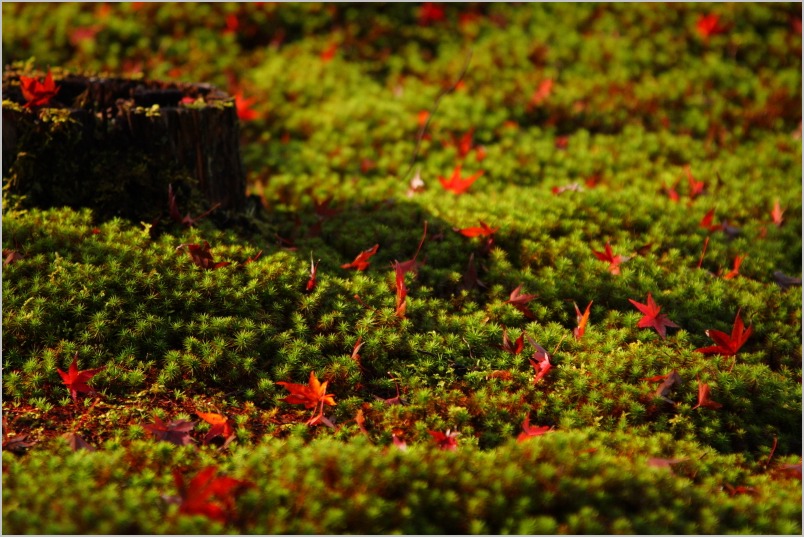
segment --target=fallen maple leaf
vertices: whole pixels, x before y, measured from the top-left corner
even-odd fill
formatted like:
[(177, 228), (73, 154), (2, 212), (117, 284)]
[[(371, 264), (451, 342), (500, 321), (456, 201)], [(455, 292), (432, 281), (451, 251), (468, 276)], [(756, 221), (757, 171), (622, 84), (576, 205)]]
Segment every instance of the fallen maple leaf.
[(324, 404), (332, 406), (336, 404), (334, 400), (334, 395), (326, 393), (328, 381), (321, 383), (317, 378), (314, 371), (311, 371), (309, 380), (307, 385), (297, 384), (286, 382), (277, 382), (276, 384), (284, 387), (292, 393), (282, 400), (291, 404), (303, 404), (305, 408), (312, 409), (320, 407), (319, 415), (314, 415), (307, 422), (308, 425), (313, 425), (317, 423), (322, 422), (332, 427), (331, 422), (323, 416), (323, 408)]
[(781, 288), (786, 289), (792, 286), (802, 286), (802, 281), (801, 277), (796, 278), (796, 277), (789, 276), (780, 271), (776, 270), (773, 274), (774, 279)]
[(144, 428), (157, 440), (165, 441), (177, 445), (188, 445), (192, 440), (189, 433), (197, 423), (185, 420), (175, 420), (168, 423), (163, 422), (158, 416), (154, 416), (154, 423), (144, 425)]
[(461, 288), (465, 290), (470, 290), (479, 287), (485, 288), (486, 286), (479, 278), (475, 264), (474, 257), (474, 253), (471, 252), (466, 272), (463, 274)]
[(445, 14), (444, 7), (438, 3), (434, 2), (423, 2), (419, 9), (418, 21), (420, 25), (426, 26), (434, 22), (439, 22), (445, 20)]
[(495, 228), (490, 227), (489, 225), (482, 221), (479, 221), (481, 227), (470, 227), (461, 229), (452, 228), (457, 232), (466, 237), (470, 237), (485, 236), (487, 237), (492, 235), (499, 230), (499, 227)]
[(439, 180), (444, 189), (448, 190), (457, 195), (464, 193), (478, 178), (484, 174), (484, 171), (479, 171), (465, 179), (461, 177), (461, 165), (459, 162), (456, 166), (451, 177), (448, 179), (439, 176)]
[(538, 87), (534, 92), (529, 101), (529, 106), (539, 106), (544, 103), (551, 94), (554, 82), (552, 78), (548, 78), (541, 81)]
[(608, 241), (603, 252), (593, 250), (593, 253), (598, 259), (609, 263), (609, 271), (614, 275), (620, 274), (620, 264), (631, 258), (618, 255), (614, 255), (610, 244)]
[(531, 438), (536, 436), (540, 436), (552, 431), (553, 427), (543, 426), (530, 426), (529, 421), (529, 412), (525, 418), (522, 425), (523, 432), (518, 435), (517, 440), (518, 443), (525, 441)]
[(46, 106), (59, 90), (54, 81), (50, 70), (48, 70), (43, 83), (36, 78), (32, 77), (20, 76), (19, 78), (22, 94), (26, 101), (24, 107), (28, 108), (35, 107)]
[(13, 250), (2, 249), (2, 255), (4, 259), (3, 264), (4, 267), (9, 265), (25, 257), (25, 255)]
[(590, 310), (593, 301), (590, 301), (586, 308), (584, 313), (582, 315), (576, 303), (573, 303), (576, 311), (577, 327), (573, 330), (573, 334), (576, 340), (580, 340), (584, 335), (586, 326), (589, 318)]
[(16, 435), (12, 437), (7, 437), (4, 428), (2, 444), (2, 449), (17, 453), (23, 453), (26, 449), (35, 445), (38, 441), (33, 439), (29, 434)]
[(396, 302), (395, 315), (400, 318), (404, 318), (406, 310), (406, 305), (407, 289), (405, 283), (405, 272), (400, 264), (396, 262), (395, 267)]
[(260, 113), (251, 108), (253, 104), (258, 100), (254, 97), (246, 98), (239, 90), (234, 96), (236, 111), (239, 120), (244, 121), (249, 121), (257, 119), (260, 117)]
[(377, 253), (380, 244), (376, 244), (371, 248), (361, 252), (352, 262), (341, 265), (341, 268), (347, 269), (354, 268), (358, 270), (363, 271), (367, 269), (370, 263), (368, 259)]
[(746, 255), (747, 254), (741, 255), (736, 256), (733, 263), (733, 267), (731, 271), (724, 275), (724, 279), (732, 279), (739, 275), (739, 269), (743, 260), (745, 259)]
[(97, 451), (97, 448), (96, 448), (85, 441), (81, 436), (73, 432), (63, 433), (62, 437), (67, 440), (70, 447), (72, 451), (86, 450), (92, 452)]
[(685, 166), (685, 170), (687, 175), (689, 187), (689, 196), (691, 200), (693, 200), (704, 193), (706, 185), (703, 181), (698, 181), (692, 176), (691, 170), (689, 166)]
[(661, 307), (656, 304), (649, 291), (647, 298), (647, 304), (639, 303), (632, 299), (628, 299), (636, 308), (644, 314), (638, 323), (638, 327), (643, 328), (648, 328), (653, 327), (663, 339), (666, 337), (666, 327), (678, 328), (680, 327), (669, 319), (666, 314), (660, 313)]
[(549, 355), (545, 349), (538, 344), (528, 335), (527, 338), (530, 344), (534, 347), (535, 351), (531, 359), (529, 358), (530, 363), (535, 371), (534, 384), (539, 382), (549, 371), (553, 367), (549, 359)]
[(691, 409), (702, 407), (707, 408), (718, 409), (722, 407), (723, 405), (709, 398), (710, 394), (710, 388), (708, 384), (700, 382), (698, 379), (699, 386), (698, 395), (698, 403)]
[(57, 368), (57, 370), (69, 391), (73, 400), (77, 405), (77, 395), (79, 392), (86, 393), (96, 393), (94, 389), (90, 387), (87, 383), (91, 378), (106, 368), (104, 366), (99, 368), (79, 371), (77, 367), (77, 361), (78, 353), (77, 351), (67, 373)]
[(783, 221), (783, 217), (784, 211), (780, 206), (779, 200), (776, 198), (771, 214), (772, 222), (778, 227), (780, 227)]
[(202, 515), (222, 523), (227, 522), (234, 512), (234, 504), (235, 496), (242, 492), (245, 488), (253, 486), (251, 483), (224, 476), (217, 476), (218, 469), (211, 466), (200, 470), (186, 486), (180, 470), (173, 470), (175, 484), (180, 496), (179, 513), (189, 515)]
[(511, 292), (509, 298), (505, 303), (510, 304), (523, 313), (525, 317), (531, 320), (535, 319), (535, 314), (527, 307), (527, 303), (538, 297), (538, 295), (522, 294), (520, 292), (524, 284), (521, 284)]
[(453, 432), (447, 429), (446, 433), (438, 431), (428, 431), (428, 432), (436, 442), (441, 450), (454, 451), (457, 449), (457, 437), (461, 433)]
[(681, 378), (675, 369), (665, 375), (661, 375), (640, 379), (645, 381), (654, 382), (662, 381), (662, 384), (657, 389), (653, 395), (675, 405), (676, 403), (669, 398), (670, 392), (674, 387), (681, 387)]
[(209, 444), (210, 440), (216, 437), (220, 436), (224, 438), (224, 447), (229, 444), (234, 437), (234, 429), (229, 419), (222, 415), (215, 413), (208, 413), (196, 412), (197, 416), (212, 426), (203, 440), (204, 444)]
[(195, 265), (205, 269), (210, 270), (221, 268), (230, 265), (230, 262), (223, 261), (215, 263), (210, 251), (210, 244), (205, 240), (202, 245), (185, 243), (176, 247), (176, 250), (185, 249)]
[(665, 192), (670, 200), (676, 203), (680, 200), (680, 196), (677, 190), (677, 187), (680, 181), (679, 178), (674, 184), (669, 187), (662, 183), (662, 188)]
[(317, 281), (317, 267), (320, 260), (316, 262), (313, 261), (313, 255), (311, 250), (310, 272), (310, 276), (306, 285), (306, 291), (310, 292), (315, 288)]
[(699, 352), (707, 355), (714, 354), (718, 354), (725, 357), (734, 356), (747, 340), (752, 332), (752, 327), (745, 328), (738, 310), (733, 326), (731, 334), (729, 335), (717, 330), (711, 329), (705, 332), (717, 345), (695, 349), (695, 352)]
[(724, 224), (712, 224), (713, 221), (715, 209), (713, 208), (707, 212), (699, 223), (699, 227), (706, 229), (709, 231), (715, 231), (724, 229)]
[(706, 14), (700, 16), (696, 22), (696, 30), (701, 37), (706, 41), (710, 36), (724, 33), (727, 29), (726, 27), (720, 24), (720, 17), (716, 14)]
[(504, 326), (503, 331), (503, 342), (502, 346), (498, 346), (499, 348), (508, 352), (512, 354), (517, 355), (523, 351), (524, 347), (524, 332), (512, 343), (509, 338), (507, 332), (507, 330)]

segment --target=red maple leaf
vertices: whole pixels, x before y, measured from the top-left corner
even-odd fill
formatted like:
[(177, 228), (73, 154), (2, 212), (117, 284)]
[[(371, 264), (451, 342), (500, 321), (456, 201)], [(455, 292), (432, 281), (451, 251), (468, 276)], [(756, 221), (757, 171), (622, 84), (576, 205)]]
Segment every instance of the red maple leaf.
[(714, 354), (718, 354), (725, 357), (734, 356), (747, 340), (752, 332), (752, 327), (745, 328), (739, 312), (738, 312), (735, 319), (731, 335), (725, 333), (714, 329), (706, 330), (706, 334), (717, 344), (712, 346), (695, 349), (695, 352), (699, 352), (707, 355)]
[(461, 229), (453, 228), (453, 230), (461, 234), (466, 237), (470, 238), (480, 236), (488, 237), (492, 236), (495, 232), (499, 230), (499, 227), (495, 228), (490, 227), (489, 225), (482, 221), (479, 221), (481, 227), (470, 227)]
[(354, 268), (358, 270), (363, 271), (367, 269), (370, 263), (368, 260), (370, 258), (377, 253), (380, 244), (376, 244), (371, 248), (361, 252), (352, 262), (341, 265), (341, 268), (347, 269)]
[(317, 262), (313, 262), (313, 255), (311, 250), (310, 275), (310, 276), (306, 285), (306, 291), (310, 292), (315, 288), (317, 281), (317, 267), (320, 260)]
[(395, 313), (397, 317), (404, 318), (406, 309), (406, 305), (407, 289), (405, 283), (405, 272), (401, 264), (397, 262), (394, 266), (395, 270), (396, 298), (396, 306)]
[(778, 227), (780, 227), (783, 221), (783, 217), (784, 211), (780, 206), (779, 200), (776, 198), (771, 214), (772, 222)]
[(172, 443), (176, 445), (188, 445), (192, 440), (189, 433), (197, 423), (185, 420), (175, 420), (168, 423), (163, 422), (158, 416), (154, 416), (154, 424), (145, 424), (144, 427), (155, 439)]
[(728, 29), (726, 27), (720, 24), (720, 20), (718, 14), (706, 14), (700, 16), (696, 22), (696, 29), (699, 35), (706, 40), (711, 36), (723, 33)]
[(434, 22), (439, 22), (445, 20), (445, 12), (443, 6), (438, 3), (430, 2), (424, 2), (419, 9), (419, 25), (428, 25)]
[(317, 409), (320, 405), (320, 410), (317, 416), (315, 414), (307, 422), (308, 425), (313, 425), (320, 422), (332, 426), (331, 422), (323, 416), (323, 405), (326, 404), (332, 406), (336, 404), (334, 400), (334, 395), (326, 393), (328, 381), (321, 383), (317, 378), (314, 371), (311, 371), (308, 383), (307, 385), (284, 382), (277, 382), (276, 384), (285, 387), (291, 394), (282, 400), (290, 404), (302, 404), (309, 409)]
[(575, 312), (576, 310), (577, 327), (573, 331), (574, 336), (577, 341), (582, 338), (585, 332), (585, 329), (589, 318), (590, 310), (593, 301), (590, 301), (586, 308), (584, 313), (582, 315), (577, 305), (574, 302)]
[(731, 271), (724, 275), (724, 279), (732, 279), (739, 275), (739, 269), (743, 260), (746, 258), (746, 254), (741, 255), (737, 255), (733, 262), (733, 267)]
[(647, 298), (647, 304), (639, 303), (632, 299), (628, 299), (636, 308), (644, 314), (638, 323), (638, 327), (643, 328), (648, 328), (653, 327), (663, 339), (666, 337), (666, 327), (679, 328), (676, 324), (669, 319), (666, 314), (660, 313), (661, 307), (656, 304), (649, 291)]
[(665, 192), (671, 201), (676, 202), (676, 203), (680, 200), (680, 196), (677, 190), (677, 187), (680, 181), (679, 178), (674, 184), (669, 187), (662, 183), (662, 187)]
[(553, 367), (549, 359), (549, 355), (545, 349), (538, 344), (529, 336), (527, 336), (529, 343), (534, 347), (535, 351), (533, 355), (529, 360), (531, 365), (535, 370), (534, 384), (539, 382), (549, 371)]
[(448, 190), (457, 195), (464, 193), (478, 178), (484, 174), (484, 171), (479, 171), (465, 179), (461, 177), (461, 165), (459, 162), (455, 168), (452, 176), (448, 179), (439, 176), (439, 180), (444, 189)]
[(3, 263), (4, 267), (13, 263), (25, 257), (25, 255), (19, 252), (12, 250), (2, 249)]
[(552, 78), (548, 78), (542, 81), (532, 95), (529, 101), (529, 106), (539, 106), (544, 103), (551, 94), (554, 82), (553, 82)]
[(689, 197), (693, 200), (704, 193), (706, 185), (703, 181), (699, 181), (694, 178), (692, 174), (689, 166), (687, 165), (685, 169), (687, 175), (689, 187)]
[(499, 348), (508, 352), (512, 354), (517, 355), (523, 351), (524, 347), (524, 332), (512, 343), (509, 338), (507, 332), (507, 330), (504, 326), (503, 331), (503, 342), (502, 346), (498, 346)]
[(447, 429), (446, 433), (438, 431), (427, 431), (434, 439), (441, 450), (454, 451), (457, 449), (457, 437), (461, 433), (453, 432)]
[(179, 513), (190, 515), (202, 515), (225, 524), (233, 514), (235, 496), (242, 492), (244, 488), (252, 486), (251, 483), (224, 476), (217, 476), (218, 469), (211, 466), (201, 470), (186, 486), (180, 470), (173, 470), (174, 480), (180, 496)]
[(319, 55), (320, 59), (325, 63), (331, 61), (335, 56), (338, 51), (339, 47), (338, 43), (334, 42), (328, 45)]
[(43, 106), (47, 105), (54, 96), (58, 93), (59, 89), (54, 82), (51, 71), (49, 69), (42, 83), (37, 78), (33, 77), (20, 76), (19, 78), (22, 94), (26, 101), (24, 107), (29, 108)]
[(234, 429), (229, 419), (222, 415), (215, 413), (208, 413), (196, 412), (197, 416), (212, 426), (204, 438), (204, 444), (209, 444), (210, 440), (219, 436), (223, 437), (226, 446), (234, 437)]
[(540, 436), (552, 431), (553, 427), (543, 426), (531, 426), (529, 423), (529, 412), (525, 418), (522, 426), (523, 432), (518, 435), (517, 440), (518, 443), (525, 441), (531, 438), (536, 436)]
[(223, 261), (215, 263), (210, 251), (210, 245), (206, 240), (202, 245), (194, 244), (181, 244), (175, 249), (186, 249), (193, 262), (199, 267), (210, 270), (221, 268), (230, 265), (230, 262)]
[(251, 107), (258, 100), (255, 98), (245, 98), (241, 91), (237, 91), (234, 96), (236, 111), (238, 118), (242, 121), (251, 121), (259, 118), (260, 114)]
[(702, 407), (707, 408), (718, 409), (722, 407), (723, 405), (709, 398), (710, 394), (710, 388), (708, 384), (700, 382), (700, 380), (698, 380), (699, 387), (698, 392), (698, 403), (691, 409)]
[(661, 381), (662, 383), (657, 389), (654, 394), (654, 396), (662, 399), (674, 405), (677, 404), (668, 397), (673, 387), (681, 386), (681, 377), (674, 368), (670, 373), (642, 379), (641, 380), (652, 382), (656, 382)]
[(531, 310), (527, 307), (527, 303), (538, 297), (538, 295), (522, 294), (520, 292), (524, 284), (521, 284), (511, 292), (509, 298), (505, 303), (511, 304), (513, 306), (524, 314), (527, 319), (535, 319), (535, 316)]
[(609, 242), (606, 242), (605, 249), (603, 252), (593, 250), (593, 253), (598, 259), (609, 263), (609, 271), (614, 275), (620, 274), (620, 264), (631, 258), (618, 255), (614, 255)]
[(90, 387), (87, 383), (91, 378), (106, 368), (105, 366), (98, 368), (79, 371), (77, 367), (77, 362), (78, 352), (76, 352), (67, 372), (57, 369), (65, 385), (69, 390), (73, 400), (77, 405), (77, 395), (79, 392), (86, 393), (96, 393), (94, 389)]
[(723, 229), (723, 224), (712, 224), (713, 221), (715, 209), (713, 208), (706, 213), (702, 219), (699, 224), (700, 227), (708, 230), (709, 231), (715, 231)]

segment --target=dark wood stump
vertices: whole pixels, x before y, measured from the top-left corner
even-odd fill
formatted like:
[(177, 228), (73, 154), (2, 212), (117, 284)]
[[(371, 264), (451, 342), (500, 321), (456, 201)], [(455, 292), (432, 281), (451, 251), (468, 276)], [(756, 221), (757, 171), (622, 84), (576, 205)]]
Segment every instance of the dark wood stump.
[(25, 204), (43, 207), (63, 206), (90, 207), (102, 218), (116, 216), (149, 221), (167, 212), (168, 185), (172, 183), (181, 211), (197, 214), (218, 203), (221, 210), (241, 211), (245, 204), (245, 176), (239, 148), (239, 124), (233, 98), (211, 85), (178, 83), (70, 74), (54, 69), (53, 74), (59, 92), (46, 106), (25, 107), (19, 76), (35, 76), (42, 80), (45, 73), (6, 69), (3, 76), (3, 182), (10, 192), (25, 196)]

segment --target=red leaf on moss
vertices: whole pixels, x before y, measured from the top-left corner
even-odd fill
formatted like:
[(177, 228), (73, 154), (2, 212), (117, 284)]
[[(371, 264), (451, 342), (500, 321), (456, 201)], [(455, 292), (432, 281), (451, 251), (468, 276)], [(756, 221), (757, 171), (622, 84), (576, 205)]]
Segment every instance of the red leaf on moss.
[(704, 193), (706, 186), (704, 182), (696, 180), (692, 175), (691, 170), (689, 166), (685, 166), (685, 170), (687, 175), (689, 187), (689, 196), (691, 200), (693, 200)]
[(713, 208), (707, 212), (699, 223), (699, 227), (706, 229), (709, 231), (715, 231), (723, 229), (723, 224), (712, 224), (713, 221), (715, 209)]
[(593, 250), (593, 253), (598, 259), (609, 263), (609, 270), (611, 274), (616, 275), (620, 274), (620, 264), (631, 258), (618, 255), (614, 255), (609, 242), (607, 242), (603, 252)]
[(438, 431), (428, 431), (441, 450), (454, 451), (457, 449), (457, 437), (461, 433), (453, 432), (447, 429), (446, 433)]
[(546, 101), (551, 94), (554, 82), (552, 78), (547, 78), (541, 82), (530, 98), (529, 103), (530, 106), (540, 106)]
[(457, 195), (463, 194), (476, 180), (485, 173), (481, 170), (466, 178), (461, 178), (461, 164), (457, 164), (453, 172), (453, 175), (448, 179), (439, 176), (439, 180), (444, 189), (448, 190)]
[(523, 351), (524, 347), (524, 332), (512, 343), (509, 338), (507, 332), (507, 330), (504, 326), (503, 331), (503, 344), (499, 348), (508, 352), (512, 354), (517, 355)]
[(628, 299), (637, 309), (643, 313), (643, 316), (638, 323), (638, 327), (643, 328), (648, 328), (653, 327), (663, 339), (666, 337), (666, 327), (679, 328), (676, 324), (669, 319), (666, 314), (660, 313), (661, 307), (656, 304), (649, 291), (647, 298), (647, 304), (639, 303), (632, 299)]
[(527, 319), (535, 319), (535, 316), (532, 311), (525, 305), (539, 296), (538, 295), (524, 294), (520, 292), (524, 284), (521, 284), (511, 292), (509, 298), (505, 303), (511, 304), (513, 306), (524, 314)]
[(554, 428), (546, 426), (531, 426), (529, 423), (529, 412), (525, 418), (522, 425), (523, 432), (518, 435), (517, 440), (518, 443), (522, 442), (534, 437), (543, 435), (549, 432)]
[(84, 440), (81, 436), (73, 432), (69, 432), (62, 435), (62, 437), (66, 439), (72, 451), (86, 450), (92, 452), (97, 451), (97, 449)]
[(317, 283), (317, 267), (320, 260), (317, 262), (313, 262), (313, 255), (311, 250), (310, 272), (310, 276), (306, 285), (306, 291), (310, 292), (314, 289)]
[(190, 515), (202, 515), (222, 523), (226, 523), (234, 513), (234, 506), (235, 497), (252, 484), (226, 476), (217, 476), (218, 470), (214, 467), (208, 467), (200, 471), (186, 486), (180, 470), (173, 470), (174, 480), (180, 496), (179, 513)]
[(243, 263), (243, 265), (247, 265), (254, 262), (260, 258), (262, 254), (262, 250), (260, 250), (253, 256), (248, 257)]
[(714, 35), (724, 33), (727, 29), (726, 27), (720, 24), (720, 17), (716, 14), (706, 14), (700, 16), (696, 22), (696, 31), (705, 40)]
[(154, 416), (154, 423), (144, 425), (144, 428), (156, 439), (172, 443), (176, 445), (188, 445), (192, 440), (189, 434), (196, 424), (195, 422), (184, 420), (175, 420), (168, 423), (163, 422), (159, 417)]
[(481, 236), (488, 237), (492, 236), (495, 232), (499, 230), (499, 227), (495, 228), (490, 227), (489, 225), (482, 221), (479, 221), (481, 227), (471, 227), (460, 229), (452, 228), (457, 232), (466, 237), (471, 238)]
[(710, 337), (716, 344), (716, 345), (695, 349), (695, 352), (699, 352), (707, 355), (714, 354), (718, 354), (725, 357), (734, 356), (747, 340), (752, 332), (752, 327), (745, 328), (739, 312), (738, 312), (734, 322), (732, 331), (730, 335), (720, 331), (712, 329), (706, 331), (706, 335)]
[(51, 71), (49, 69), (43, 82), (34, 77), (19, 76), (20, 85), (23, 97), (26, 101), (24, 107), (29, 108), (37, 106), (46, 106), (51, 100), (58, 93), (59, 89), (54, 82)]
[(175, 249), (185, 249), (195, 265), (205, 269), (210, 270), (221, 268), (229, 265), (232, 263), (223, 261), (215, 263), (210, 251), (210, 244), (205, 240), (202, 245), (194, 244), (181, 244)]
[(2, 255), (4, 259), (3, 264), (4, 267), (9, 265), (25, 257), (25, 255), (13, 250), (2, 249)]
[(397, 262), (394, 266), (395, 270), (396, 300), (395, 314), (397, 317), (404, 318), (406, 309), (406, 305), (407, 289), (405, 283), (405, 272), (403, 269), (401, 264)]
[(680, 196), (677, 190), (678, 183), (680, 182), (680, 179), (673, 184), (673, 185), (669, 187), (662, 183), (662, 187), (665, 192), (670, 200), (677, 203), (680, 199)]
[(418, 19), (420, 25), (425, 26), (435, 22), (439, 22), (445, 20), (445, 12), (443, 6), (438, 3), (430, 2), (425, 2), (420, 5)]
[(335, 406), (334, 395), (326, 393), (328, 381), (321, 383), (317, 378), (314, 371), (311, 371), (308, 383), (307, 385), (298, 384), (286, 382), (278, 382), (275, 384), (285, 387), (291, 394), (282, 400), (290, 404), (303, 404), (306, 408), (311, 409), (320, 408), (319, 412), (307, 421), (307, 425), (312, 425), (322, 422), (331, 427), (333, 427), (332, 423), (323, 416), (323, 404)]
[(586, 308), (584, 313), (582, 315), (577, 305), (574, 302), (575, 312), (576, 310), (577, 327), (573, 330), (573, 334), (576, 340), (580, 340), (584, 335), (586, 326), (589, 318), (590, 310), (593, 301), (590, 301)]
[(466, 272), (463, 274), (461, 288), (465, 290), (470, 290), (476, 287), (481, 287), (485, 288), (486, 286), (479, 278), (474, 259), (474, 253), (471, 253), (469, 259)]
[(771, 214), (772, 222), (778, 227), (782, 226), (784, 210), (780, 206), (779, 200), (777, 199), (774, 204)]
[(731, 271), (724, 275), (724, 279), (732, 279), (739, 275), (739, 269), (743, 260), (746, 258), (746, 253), (741, 256), (739, 255), (734, 258), (733, 267)]
[(720, 409), (723, 405), (717, 402), (710, 399), (710, 388), (708, 384), (700, 382), (699, 379), (698, 402), (692, 409), (701, 407), (715, 409)]
[(341, 265), (341, 268), (347, 269), (352, 268), (362, 271), (366, 270), (370, 264), (369, 259), (370, 258), (377, 253), (379, 246), (380, 245), (376, 244), (371, 248), (361, 252), (352, 262)]
[(238, 118), (242, 121), (251, 121), (259, 118), (260, 114), (251, 107), (258, 100), (255, 98), (245, 98), (241, 91), (238, 91), (234, 96), (236, 111)]
[(320, 54), (320, 59), (325, 63), (331, 61), (335, 56), (339, 49), (338, 43), (333, 42), (326, 47)]
[(228, 444), (234, 436), (234, 429), (229, 419), (222, 415), (215, 413), (210, 413), (196, 412), (199, 418), (213, 426), (210, 429), (203, 440), (204, 444), (208, 444), (211, 439), (220, 436), (224, 438), (226, 444)]
[(545, 349), (538, 344), (530, 336), (526, 336), (529, 342), (534, 348), (535, 352), (529, 360), (531, 365), (535, 370), (534, 384), (538, 383), (549, 371), (553, 367), (549, 359), (549, 355)]
[(105, 366), (98, 368), (79, 371), (77, 365), (78, 352), (76, 352), (67, 372), (57, 369), (65, 385), (69, 390), (73, 401), (77, 403), (77, 395), (79, 392), (84, 393), (96, 393), (94, 389), (90, 387), (87, 383), (91, 378), (106, 368)]
[(670, 393), (673, 388), (681, 386), (681, 378), (675, 369), (671, 371), (671, 372), (665, 375), (661, 375), (640, 379), (649, 382), (655, 382), (662, 381), (662, 384), (657, 389), (654, 394), (654, 396), (662, 399), (672, 404), (677, 404), (669, 398)]

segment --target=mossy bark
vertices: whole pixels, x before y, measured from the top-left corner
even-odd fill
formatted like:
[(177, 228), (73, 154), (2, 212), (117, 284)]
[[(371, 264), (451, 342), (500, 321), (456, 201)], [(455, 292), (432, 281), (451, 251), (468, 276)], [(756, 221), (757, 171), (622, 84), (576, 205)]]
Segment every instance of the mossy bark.
[(120, 216), (137, 220), (151, 220), (167, 210), (168, 184), (173, 184), (182, 209), (200, 211), (218, 203), (222, 210), (238, 211), (243, 208), (245, 200), (245, 176), (239, 149), (239, 125), (233, 99), (213, 86), (54, 73), (59, 92), (46, 108), (25, 108), (18, 77), (38, 75), (7, 70), (3, 78), (3, 180), (10, 192), (24, 195), (27, 204), (45, 207), (59, 206), (92, 207), (100, 217)]

